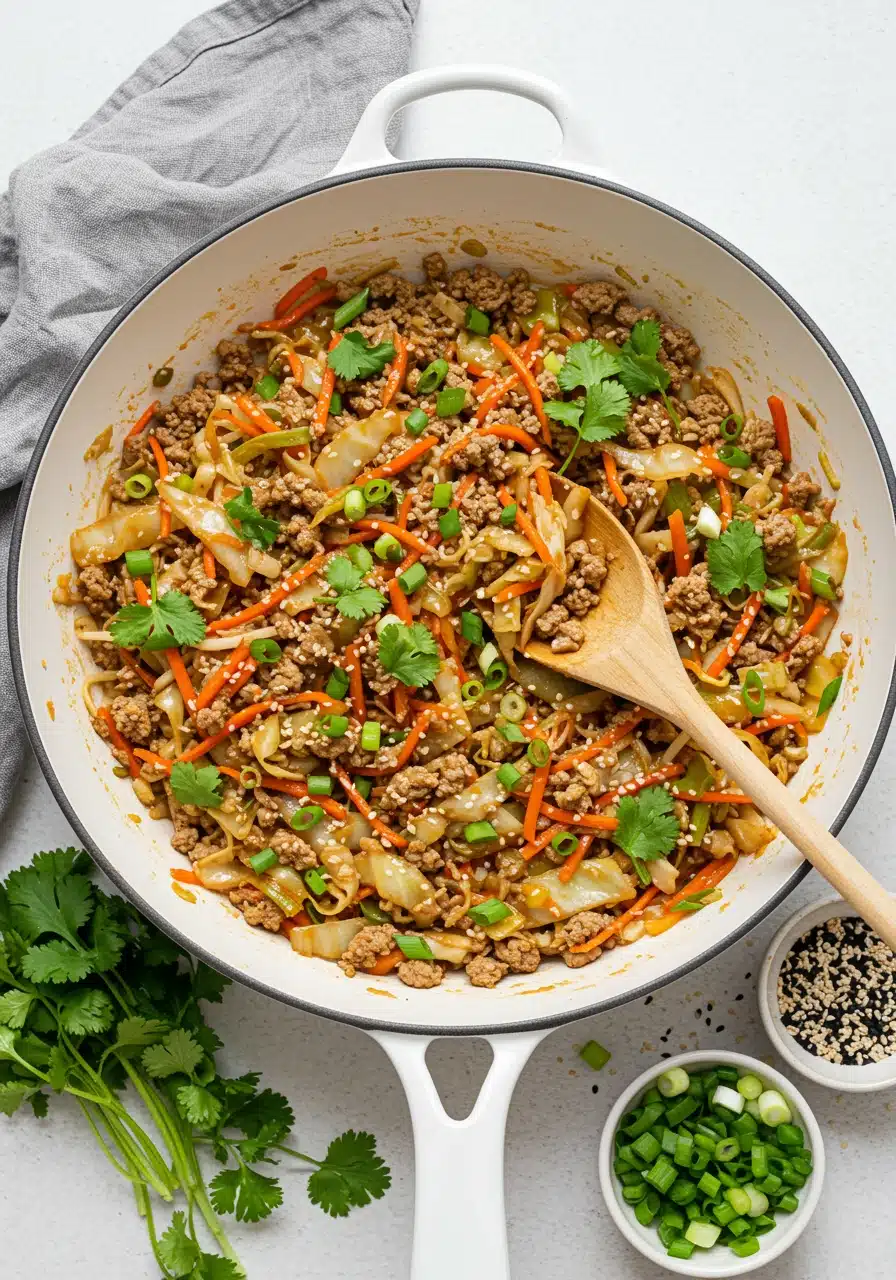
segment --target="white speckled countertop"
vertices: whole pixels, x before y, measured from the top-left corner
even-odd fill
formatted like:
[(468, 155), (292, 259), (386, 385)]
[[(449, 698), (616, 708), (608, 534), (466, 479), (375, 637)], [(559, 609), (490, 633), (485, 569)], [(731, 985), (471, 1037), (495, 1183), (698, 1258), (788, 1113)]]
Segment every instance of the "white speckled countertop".
[[(892, 74), (896, 29), (889, 0), (755, 0), (747, 7), (692, 0), (678, 6), (644, 0), (635, 8), (569, 0), (548, 10), (534, 0), (422, 0), (414, 58), (416, 67), (473, 59), (515, 65), (563, 80), (582, 108), (607, 168), (714, 226), (761, 262), (807, 307), (853, 370), (892, 449), (892, 318), (896, 279), (896, 83)], [(554, 1275), (649, 1280), (662, 1273), (628, 1247), (603, 1211), (596, 1176), (596, 1142), (603, 1119), (622, 1084), (670, 1050), (724, 1045), (763, 1057), (770, 1052), (756, 1009), (755, 976), (770, 935), (792, 909), (826, 892), (815, 874), (754, 935), (653, 998), (555, 1032), (539, 1047), (522, 1076), (509, 1117), (506, 1188), (514, 1280)], [(299, 1173), (285, 1173), (286, 1205), (268, 1225), (233, 1232), (253, 1277), (297, 1274), (346, 1280), (389, 1280), (407, 1275), (412, 1223), (413, 1163), (410, 1124), (399, 1083), (378, 1047), (366, 1036), (234, 988), (215, 1017), (235, 1070), (258, 1069), (296, 1105), (298, 1138), (314, 1152), (345, 1126), (371, 1127), (396, 1177), (387, 1199), (336, 1224), (306, 1203)], [(108, 1168), (72, 1107), (54, 1102), (52, 1121), (0, 1120), (0, 1232), (3, 1274), (14, 1280), (157, 1280), (143, 1230), (125, 1186)], [(39, 25), (28, 6), (6, 7), (0, 117), (16, 123), (0, 135), (0, 175), (73, 129), (139, 60), (205, 6), (195, 0), (155, 0), (151, 6), (118, 5), (109, 0), (44, 0)], [(818, 1214), (794, 1249), (762, 1273), (769, 1280), (836, 1280), (859, 1266), (864, 1280), (893, 1276), (892, 1182), (896, 1173), (896, 1094), (840, 1095), (805, 1084), (826, 1138), (829, 1172)], [(495, 113), (489, 95), (466, 94), (412, 108), (400, 149), (403, 156), (469, 153), (549, 159), (555, 127), (530, 104), (504, 101)], [(844, 840), (884, 882), (894, 883), (888, 842), (896, 824), (896, 746), (892, 735), (864, 797), (843, 831)], [(31, 760), (18, 801), (0, 837), (0, 870), (73, 837)], [(441, 1042), (429, 1055), (449, 1111), (466, 1114), (485, 1069), (489, 1050), (480, 1042)], [(597, 1075), (580, 1065), (575, 1047), (593, 1037), (612, 1049), (613, 1061)], [(459, 1273), (476, 1274), (461, 1251)]]

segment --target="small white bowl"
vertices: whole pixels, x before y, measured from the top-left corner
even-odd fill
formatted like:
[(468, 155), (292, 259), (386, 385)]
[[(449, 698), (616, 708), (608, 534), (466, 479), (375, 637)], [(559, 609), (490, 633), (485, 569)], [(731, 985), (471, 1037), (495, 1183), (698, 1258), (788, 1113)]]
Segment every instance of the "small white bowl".
[[(605, 1124), (599, 1150), (599, 1174), (602, 1193), (610, 1214), (621, 1231), (639, 1252), (669, 1273), (712, 1280), (741, 1276), (764, 1266), (785, 1252), (802, 1234), (818, 1204), (825, 1172), (825, 1160), (822, 1134), (807, 1101), (789, 1080), (757, 1059), (737, 1053), (720, 1050), (685, 1053), (666, 1060), (640, 1075), (617, 1100)], [(813, 1170), (804, 1188), (799, 1191), (799, 1206), (793, 1214), (780, 1214), (775, 1228), (760, 1237), (760, 1251), (745, 1258), (738, 1258), (727, 1246), (717, 1245), (708, 1250), (696, 1249), (688, 1260), (669, 1257), (654, 1227), (643, 1227), (635, 1218), (633, 1208), (622, 1199), (622, 1187), (613, 1170), (615, 1133), (622, 1117), (662, 1072), (674, 1067), (688, 1068), (699, 1066), (732, 1065), (757, 1076), (782, 1093), (789, 1103), (796, 1123), (803, 1128), (807, 1147), (812, 1151)]]
[(813, 1082), (840, 1091), (864, 1092), (879, 1091), (896, 1085), (896, 1055), (892, 1055), (881, 1062), (855, 1066), (832, 1063), (807, 1051), (784, 1028), (777, 998), (777, 984), (781, 965), (796, 940), (816, 925), (835, 917), (854, 917), (859, 913), (837, 896), (810, 905), (795, 914), (776, 934), (763, 961), (758, 987), (760, 1013), (768, 1036), (779, 1055), (790, 1065)]

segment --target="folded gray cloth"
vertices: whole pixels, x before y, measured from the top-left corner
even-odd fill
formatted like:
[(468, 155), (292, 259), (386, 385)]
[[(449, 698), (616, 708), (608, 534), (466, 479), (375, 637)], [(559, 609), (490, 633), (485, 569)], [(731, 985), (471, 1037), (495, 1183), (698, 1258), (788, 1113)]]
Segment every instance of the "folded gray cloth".
[[(0, 205), (0, 409), (6, 446), (0, 455), (0, 490), (9, 490), (21, 480), (38, 435), (69, 374), (98, 332), (141, 284), (178, 253), (219, 226), (326, 173), (336, 162), (368, 101), (384, 84), (407, 71), (412, 27), (419, 0), (233, 0), (187, 24), (166, 46), (154, 53), (70, 139), (21, 165)], [(24, 738), (11, 679), (4, 607), (0, 633), (0, 815), (10, 801), (24, 751)], [(0, 597), (4, 604), (13, 494), (0, 492)]]

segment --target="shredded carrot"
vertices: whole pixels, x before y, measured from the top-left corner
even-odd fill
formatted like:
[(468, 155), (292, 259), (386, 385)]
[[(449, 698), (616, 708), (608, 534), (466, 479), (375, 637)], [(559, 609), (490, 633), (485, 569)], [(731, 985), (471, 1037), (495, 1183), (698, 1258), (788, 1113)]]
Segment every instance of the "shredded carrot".
[(227, 723), (222, 731), (195, 744), (176, 758), (181, 762), (189, 762), (203, 755), (228, 738), (238, 729), (248, 724), (259, 715), (276, 708), (285, 708), (295, 705), (304, 700), (302, 695), (270, 698), (251, 705), (234, 714)]
[(798, 590), (806, 599), (811, 600), (813, 594), (811, 582), (811, 571), (808, 562), (802, 561), (799, 566), (798, 577)]
[(313, 923), (310, 917), (304, 910), (297, 912), (294, 916), (282, 920), (280, 924), (280, 932), (284, 934), (287, 938), (291, 938), (291, 935), (294, 929), (308, 926)]
[(372, 895), (376, 892), (373, 886), (365, 885), (358, 890), (355, 894), (353, 901), (357, 902), (358, 901), (363, 900)]
[(647, 774), (641, 774), (599, 797), (596, 802), (600, 806), (614, 803), (624, 796), (632, 795), (645, 788), (656, 785), (660, 785), (669, 780), (685, 773), (685, 767), (679, 764), (672, 763)]
[(351, 715), (353, 719), (363, 721), (366, 717), (366, 704), (364, 692), (361, 660), (358, 640), (347, 645), (344, 650), (344, 657), (343, 668), (349, 676), (349, 698), (351, 706)]
[(463, 666), (458, 643), (452, 619), (447, 616), (440, 619), (440, 630), (445, 647), (456, 665), (459, 678), (462, 684), (466, 683), (468, 678)]
[(322, 266), (314, 269), (296, 283), (279, 299), (274, 309), (274, 318), (278, 319), (287, 314), (296, 302), (311, 289), (316, 282), (327, 277), (327, 266)]
[(740, 793), (705, 792), (698, 796), (693, 797), (686, 793), (681, 794), (676, 797), (685, 800), (694, 800), (695, 802), (739, 804), (749, 805), (753, 803), (751, 798)]
[(809, 616), (799, 629), (798, 638), (810, 635), (817, 629), (820, 624), (830, 611), (829, 606), (817, 602)]
[(787, 413), (786, 408), (782, 400), (777, 395), (770, 395), (767, 400), (776, 436), (778, 449), (786, 463), (792, 462), (792, 452)]
[(724, 479), (730, 478), (730, 467), (723, 463), (716, 455), (710, 445), (703, 445), (697, 451), (699, 457), (702, 463), (713, 475), (722, 477)]
[(439, 460), (442, 464), (446, 463), (456, 454), (466, 447), (475, 437), (491, 435), (501, 438), (511, 440), (519, 444), (529, 453), (534, 452), (537, 447), (537, 442), (530, 433), (519, 427), (509, 423), (494, 423), (474, 430), (454, 441), (443, 450)]
[[(531, 543), (539, 557), (549, 568), (554, 568), (554, 562), (550, 552), (529, 516), (518, 505), (515, 520), (520, 530)], [(498, 489), (498, 495), (502, 503), (506, 507), (514, 504), (514, 500), (506, 486), (502, 485)]]
[(393, 698), (394, 714), (395, 718), (399, 724), (404, 724), (407, 717), (409, 701), (408, 688), (403, 683), (399, 682), (393, 692)]
[[(150, 433), (148, 440), (155, 459), (160, 481), (164, 481), (169, 473), (168, 461), (156, 437)], [(167, 503), (160, 499), (159, 504), (160, 526), (159, 536), (163, 539), (168, 537), (171, 532), (171, 513)]]
[(205, 576), (213, 581), (216, 581), (216, 563), (214, 555), (208, 547), (204, 547), (202, 555), (203, 559), (203, 569)]
[(383, 389), (381, 403), (384, 408), (390, 404), (402, 386), (407, 371), (408, 359), (408, 345), (406, 339), (397, 331), (394, 335), (394, 345), (396, 349), (396, 354)]
[(677, 912), (651, 918), (645, 922), (645, 933), (650, 937), (658, 936), (667, 931), (679, 923), (686, 913), (684, 912)]
[(421, 438), (406, 450), (382, 465), (362, 473), (352, 482), (354, 486), (360, 486), (373, 479), (390, 477), (396, 475), (410, 466), (432, 447), (439, 443), (438, 436), (430, 435)]
[(403, 960), (403, 953), (397, 948), (396, 948), (384, 955), (379, 957), (374, 963), (364, 968), (363, 972), (375, 976), (384, 976), (391, 972)]
[(353, 522), (356, 526), (362, 529), (370, 529), (378, 533), (391, 533), (399, 542), (422, 555), (429, 555), (432, 549), (430, 545), (422, 540), (416, 535), (394, 523), (377, 518), (375, 519), (363, 519)]
[(563, 833), (564, 829), (561, 824), (551, 824), (533, 840), (522, 847), (520, 853), (524, 860), (529, 861), (550, 844), (555, 836)]
[(152, 751), (142, 748), (134, 748), (134, 755), (144, 761), (166, 774), (171, 774), (172, 762)]
[(413, 501), (414, 494), (414, 490), (410, 490), (404, 495), (397, 518), (397, 523), (402, 529), (406, 529)]
[(124, 649), (120, 649), (119, 655), (122, 659), (143, 681), (150, 688), (154, 687), (156, 677), (144, 668), (139, 662), (136, 657)]
[(330, 768), (355, 806), (368, 821), (376, 832), (385, 840), (400, 848), (406, 847), (408, 842), (404, 837), (394, 832), (376, 816), (375, 812), (354, 785), (350, 776), (339, 764), (334, 762)]
[(529, 796), (523, 823), (523, 833), (526, 840), (530, 843), (536, 839), (537, 831), (537, 822), (550, 770), (550, 758), (545, 765), (537, 768), (534, 773), (532, 788)]
[[(266, 790), (278, 791), (298, 799), (306, 799), (309, 795), (307, 785), (299, 780), (282, 779), (264, 774), (257, 785)], [(341, 821), (345, 821), (347, 817), (347, 810), (343, 805), (327, 796), (314, 796), (313, 801), (321, 807), (329, 815)]]
[(130, 775), (134, 778), (138, 777), (140, 773), (140, 765), (135, 757), (134, 749), (117, 728), (109, 708), (101, 705), (97, 712), (97, 717), (103, 721), (107, 728), (109, 739), (114, 747), (126, 756)]
[(337, 292), (335, 286), (328, 286), (312, 294), (308, 294), (297, 302), (291, 310), (272, 319), (255, 323), (254, 328), (260, 330), (285, 330), (292, 327), (318, 307), (334, 298)]
[(664, 912), (668, 913), (678, 903), (705, 889), (714, 887), (723, 880), (736, 864), (737, 860), (736, 856), (730, 856), (706, 865), (697, 872), (686, 885), (667, 899), (664, 904)]
[(615, 458), (609, 453), (605, 451), (601, 454), (609, 489), (619, 506), (623, 508), (627, 506), (628, 500), (618, 480), (618, 470)]
[(716, 476), (716, 486), (718, 491), (720, 504), (720, 518), (723, 531), (726, 530), (733, 516), (733, 503), (730, 489), (726, 480), (720, 476)]
[(647, 714), (637, 707), (635, 712), (628, 718), (609, 728), (607, 732), (587, 747), (573, 752), (563, 757), (552, 766), (551, 773), (555, 773), (570, 770), (599, 754), (608, 747), (613, 745), (632, 732)]
[(535, 478), (539, 493), (546, 504), (550, 504), (554, 501), (554, 497), (549, 470), (544, 467), (538, 467), (535, 471)]
[(756, 721), (751, 725), (747, 727), (747, 732), (757, 736), (773, 729), (801, 723), (801, 717), (793, 714), (772, 715)]
[(317, 704), (329, 712), (339, 714), (344, 714), (346, 710), (346, 704), (340, 700), (334, 698), (322, 691), (305, 691), (290, 696), (290, 702), (296, 704)]
[(567, 858), (558, 872), (558, 878), (561, 883), (568, 883), (573, 877), (579, 866), (585, 857), (595, 836), (590, 833), (586, 833), (580, 837), (578, 846)]
[(683, 514), (680, 509), (674, 509), (669, 516), (668, 524), (671, 536), (675, 565), (676, 576), (685, 577), (689, 574), (692, 566), (692, 557), (686, 534)]
[(504, 588), (493, 597), (494, 603), (503, 603), (518, 597), (540, 590), (543, 584), (544, 578), (534, 582), (522, 582), (511, 584)]
[(571, 282), (560, 285), (559, 287), (566, 297), (570, 298), (573, 296), (577, 289), (581, 287), (580, 284)]
[(242, 672), (236, 676), (233, 680), (228, 682), (226, 691), (229, 697), (233, 698), (252, 678), (257, 668), (257, 662), (251, 657), (246, 660), (243, 666)]
[(763, 598), (763, 592), (755, 592), (749, 599), (730, 639), (723, 647), (706, 670), (706, 674), (713, 678), (720, 675), (740, 648), (755, 621), (762, 606)]
[(141, 578), (135, 578), (133, 582), (137, 603), (145, 607), (151, 603), (151, 594), (149, 589)]
[(283, 429), (276, 423), (256, 404), (246, 394), (236, 394), (234, 398), (235, 402), (240, 409), (261, 432), (270, 433)]
[(243, 547), (242, 541), (235, 536), (222, 533), (210, 535), (210, 540), (218, 545), (230, 547), (239, 550)]
[(410, 625), (413, 619), (407, 597), (399, 584), (398, 579), (394, 578), (388, 584), (388, 592), (393, 611), (402, 623)]
[[(324, 367), (320, 388), (311, 423), (311, 436), (320, 436), (325, 430), (332, 397), (335, 387), (336, 377), (335, 372), (327, 362)], [(332, 337), (328, 347), (328, 352), (333, 350), (342, 339), (343, 334), (337, 333)]]
[(125, 440), (130, 439), (141, 432), (156, 414), (160, 407), (160, 403), (157, 399), (143, 412), (126, 434)]
[[(478, 406), (475, 417), (481, 423), (489, 413), (500, 404), (508, 392), (518, 385), (520, 378), (518, 373), (515, 369), (511, 374), (498, 383), (494, 377), (489, 380), (491, 388)], [(540, 321), (535, 325), (529, 338), (519, 349), (519, 357), (527, 367), (534, 361), (535, 353), (539, 346), (544, 332), (544, 324)], [(476, 395), (484, 394), (478, 389), (477, 383)]]
[(171, 669), (174, 674), (175, 681), (186, 706), (188, 713), (192, 715), (195, 711), (197, 706), (197, 695), (179, 649), (171, 648), (165, 651)]
[[(591, 813), (575, 814), (569, 811), (561, 809), (546, 802), (541, 803), (541, 814), (557, 822), (567, 825), (581, 826), (595, 830), (612, 831), (618, 827), (618, 820), (610, 815)], [(526, 799), (526, 794), (516, 793), (518, 799)]]
[(505, 358), (516, 372), (528, 395), (534, 412), (541, 426), (546, 445), (550, 448), (552, 444), (550, 424), (544, 409), (542, 395), (534, 376), (527, 364), (502, 336), (492, 333), (489, 341)]
[(286, 356), (293, 379), (297, 384), (301, 384), (304, 374), (304, 366), (302, 360), (298, 357), (294, 351), (287, 349)]
[(626, 923), (639, 916), (659, 892), (656, 886), (650, 885), (636, 900), (632, 906), (615, 918), (611, 924), (594, 937), (587, 941), (570, 947), (569, 950), (574, 953), (586, 953), (602, 945), (621, 930)]
[(473, 388), (473, 392), (477, 399), (481, 399), (495, 384), (495, 379), (494, 375), (486, 375), (478, 379)]
[(429, 710), (423, 710), (417, 716), (411, 729), (403, 743), (392, 769), (384, 769), (379, 772), (391, 772), (403, 767), (409, 760), (425, 732), (432, 714)]
[(172, 879), (180, 883), (187, 884), (196, 885), (201, 883), (198, 877), (194, 871), (184, 868), (170, 868), (170, 874)]
[(319, 553), (298, 570), (284, 578), (266, 597), (254, 604), (234, 614), (215, 620), (208, 624), (207, 632), (212, 633), (231, 629), (265, 615), (277, 606), (303, 582), (319, 570), (327, 559), (325, 553)]
[(214, 413), (213, 424), (223, 421), (233, 426), (242, 433), (251, 437), (256, 437), (263, 434), (261, 430), (250, 423), (245, 422), (234, 415), (224, 410), (218, 410)]
[[(451, 508), (459, 508), (464, 498), (480, 478), (477, 473), (469, 472), (458, 482), (451, 504)], [(417, 551), (411, 551), (397, 567), (396, 575), (400, 574), (421, 558)], [(439, 546), (442, 540), (441, 534), (437, 531), (428, 540), (426, 545), (431, 550)]]

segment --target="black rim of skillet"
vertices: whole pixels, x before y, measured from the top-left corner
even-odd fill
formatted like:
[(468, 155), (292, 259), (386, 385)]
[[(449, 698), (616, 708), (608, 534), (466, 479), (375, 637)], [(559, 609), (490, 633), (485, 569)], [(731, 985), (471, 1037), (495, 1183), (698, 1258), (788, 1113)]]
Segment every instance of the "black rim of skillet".
[[(138, 909), (185, 950), (197, 956), (234, 981), (307, 1012), (364, 1029), (439, 1037), (491, 1035), (549, 1029), (628, 1003), (658, 990), (715, 958), (766, 918), (789, 894), (811, 869), (808, 862), (801, 863), (786, 884), (725, 939), (673, 970), (627, 994), (593, 1002), (589, 1006), (510, 1023), (482, 1023), (469, 1026), (415, 1025), (348, 1014), (283, 992), (230, 965), (223, 956), (199, 947), (171, 924), (163, 914), (140, 896), (94, 841), (63, 790), (46, 753), (27, 695), (18, 612), (19, 562), (27, 509), (42, 457), (57, 422), (73, 390), (108, 339), (142, 301), (188, 260), (226, 235), (272, 211), (304, 197), (349, 183), (403, 173), (450, 169), (488, 169), (531, 173), (607, 190), (640, 203), (690, 228), (729, 254), (771, 289), (816, 341), (843, 380), (863, 420), (885, 476), (892, 509), (896, 517), (896, 475), (875, 420), (852, 375), (828, 339), (797, 301), (754, 260), (710, 228), (671, 206), (615, 182), (551, 166), (489, 160), (451, 159), (397, 163), (316, 181), (235, 220), (191, 246), (150, 279), (127, 301), (91, 344), (61, 392), (40, 435), (23, 483), (17, 508), (10, 550), (8, 619), (14, 680), (30, 743), (49, 786), (66, 817), (100, 868)], [(879, 722), (858, 778), (830, 829), (836, 834), (842, 828), (868, 782), (879, 757), (896, 707), (896, 670), (895, 666)]]

